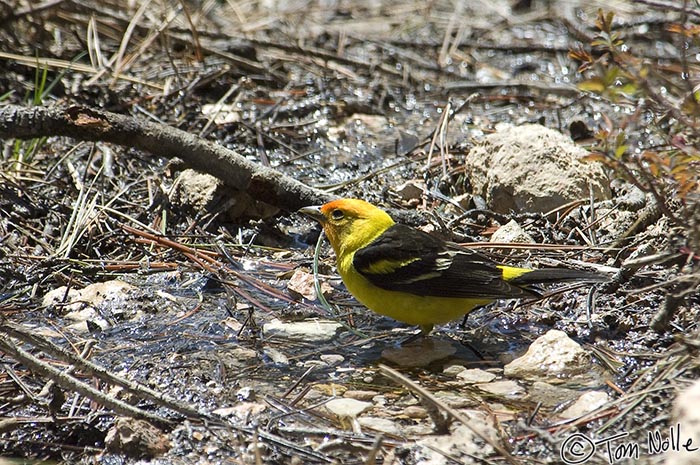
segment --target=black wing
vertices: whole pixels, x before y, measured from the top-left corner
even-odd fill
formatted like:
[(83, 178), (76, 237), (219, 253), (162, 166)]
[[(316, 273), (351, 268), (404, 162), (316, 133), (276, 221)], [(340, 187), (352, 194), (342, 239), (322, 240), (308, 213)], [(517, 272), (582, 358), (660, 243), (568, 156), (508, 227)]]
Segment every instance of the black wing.
[(374, 285), (387, 290), (400, 291), (423, 296), (435, 296), (465, 298), (512, 298), (537, 296), (535, 292), (518, 287), (503, 280), (501, 271), (496, 264), (484, 256), (472, 250), (448, 247), (447, 243), (429, 234), (405, 225), (396, 224), (392, 226), (370, 244), (354, 253), (353, 264), (357, 271)]

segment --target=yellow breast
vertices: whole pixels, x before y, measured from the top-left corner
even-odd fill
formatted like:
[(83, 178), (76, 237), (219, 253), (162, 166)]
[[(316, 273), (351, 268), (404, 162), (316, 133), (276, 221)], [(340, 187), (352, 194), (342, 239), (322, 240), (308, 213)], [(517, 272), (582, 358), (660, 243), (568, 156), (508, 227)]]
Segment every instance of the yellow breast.
[(346, 287), (355, 298), (372, 311), (412, 325), (426, 326), (444, 323), (461, 317), (477, 307), (489, 303), (493, 299), (467, 299), (440, 297), (426, 297), (400, 292), (381, 289), (373, 285), (353, 269), (352, 264), (354, 254), (347, 254), (338, 260), (338, 270)]

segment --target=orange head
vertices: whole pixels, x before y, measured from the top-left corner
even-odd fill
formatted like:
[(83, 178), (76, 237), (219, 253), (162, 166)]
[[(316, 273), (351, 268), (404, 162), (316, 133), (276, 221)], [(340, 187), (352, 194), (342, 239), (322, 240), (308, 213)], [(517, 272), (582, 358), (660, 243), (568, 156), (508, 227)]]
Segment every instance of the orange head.
[(322, 225), (327, 237), (338, 257), (351, 253), (367, 245), (388, 228), (394, 224), (392, 218), (384, 211), (365, 201), (358, 199), (340, 199), (318, 206), (304, 207), (298, 211), (307, 215), (318, 221)]

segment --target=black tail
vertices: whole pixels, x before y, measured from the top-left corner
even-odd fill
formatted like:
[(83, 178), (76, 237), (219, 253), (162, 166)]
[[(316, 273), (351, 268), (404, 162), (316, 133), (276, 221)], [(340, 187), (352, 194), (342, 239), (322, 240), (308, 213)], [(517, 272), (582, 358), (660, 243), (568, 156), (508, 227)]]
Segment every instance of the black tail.
[(538, 284), (550, 284), (573, 281), (598, 282), (604, 282), (611, 279), (607, 276), (599, 273), (572, 269), (558, 268), (545, 268), (531, 271), (509, 281), (509, 283), (519, 286), (528, 286)]

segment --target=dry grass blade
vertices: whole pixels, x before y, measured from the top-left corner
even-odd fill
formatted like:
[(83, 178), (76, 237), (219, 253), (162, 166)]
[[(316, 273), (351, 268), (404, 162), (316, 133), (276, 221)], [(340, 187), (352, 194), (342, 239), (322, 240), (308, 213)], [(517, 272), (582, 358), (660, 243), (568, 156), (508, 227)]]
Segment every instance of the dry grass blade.
[(128, 185), (114, 195), (105, 205), (98, 205), (98, 201), (102, 197), (102, 193), (96, 192), (90, 200), (88, 193), (92, 191), (95, 184), (99, 179), (103, 169), (101, 166), (89, 186), (80, 181), (79, 177), (75, 180), (79, 187), (79, 194), (59, 245), (53, 255), (63, 258), (68, 258), (71, 254), (75, 245), (79, 242), (82, 237), (86, 235), (93, 226), (98, 223), (100, 214), (109, 211), (111, 206), (129, 189)]
[(447, 157), (446, 136), (447, 128), (449, 123), (449, 119), (451, 111), (451, 104), (448, 102), (443, 109), (438, 120), (437, 127), (433, 132), (432, 138), (429, 147), (425, 170), (426, 176), (429, 174), (433, 155), (436, 145), (439, 145), (441, 158), (442, 174), (443, 178), (447, 176), (446, 155)]
[(100, 193), (95, 193), (91, 200), (87, 195), (90, 190), (85, 184), (81, 184), (78, 197), (59, 245), (54, 254), (63, 258), (68, 258), (73, 250), (73, 248), (78, 242), (87, 232), (91, 224), (96, 221), (96, 206), (100, 197)]
[(96, 22), (94, 17), (91, 17), (88, 23), (87, 30), (87, 38), (86, 43), (88, 48), (88, 52), (91, 64), (96, 69), (103, 69), (105, 66), (104, 58), (102, 54), (100, 37)]
[[(449, 21), (444, 33), (442, 45), (439, 53), (438, 60), (439, 66), (444, 67), (448, 65), (448, 59), (451, 49), (452, 51), (457, 44), (455, 43), (451, 48), (450, 44), (455, 26), (463, 22), (464, 18), (462, 17), (464, 8), (464, 0), (458, 0), (455, 4), (454, 11), (450, 16)], [(458, 33), (455, 42), (460, 38)]]
[[(12, 53), (0, 51), (0, 59), (16, 61), (16, 62), (28, 67), (38, 69), (45, 68), (71, 70), (92, 75), (101, 72), (92, 66), (87, 65), (73, 61), (69, 61), (52, 58), (34, 57), (29, 57)], [(164, 86), (160, 84), (123, 74), (115, 73), (114, 75), (116, 79), (146, 86), (160, 91), (164, 91)]]
[(118, 50), (115, 56), (109, 61), (115, 63), (115, 71), (118, 72), (125, 68), (125, 64), (123, 59), (135, 28), (151, 3), (151, 0), (146, 0), (141, 4), (136, 12), (131, 19), (124, 33)]

